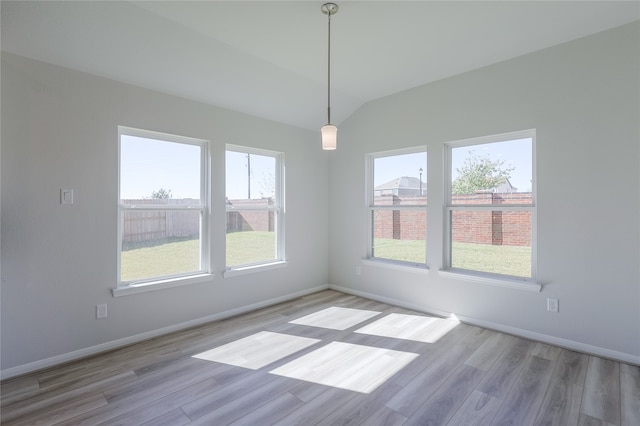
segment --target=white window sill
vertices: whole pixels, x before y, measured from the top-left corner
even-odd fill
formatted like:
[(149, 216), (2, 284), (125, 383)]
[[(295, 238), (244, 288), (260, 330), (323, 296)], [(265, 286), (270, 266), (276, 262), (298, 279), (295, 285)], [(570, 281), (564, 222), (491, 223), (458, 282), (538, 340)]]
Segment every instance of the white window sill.
[(119, 287), (112, 289), (113, 297), (117, 297), (160, 290), (205, 282), (209, 281), (213, 281), (215, 274), (200, 274), (186, 277), (176, 278), (135, 284), (135, 283)]
[(455, 270), (439, 270), (438, 274), (443, 277), (459, 280), (468, 281), (477, 283), (503, 287), (534, 292), (540, 292), (542, 287), (539, 283), (523, 279), (494, 277), (475, 274), (471, 272), (466, 272)]
[(370, 266), (379, 267), (398, 270), (409, 272), (424, 274), (428, 274), (429, 270), (425, 265), (421, 265), (394, 261), (375, 258), (363, 258), (362, 261), (363, 265)]
[(242, 275), (260, 272), (282, 268), (287, 267), (288, 264), (287, 261), (278, 261), (270, 263), (255, 265), (237, 267), (228, 269), (223, 272), (223, 278), (229, 278)]

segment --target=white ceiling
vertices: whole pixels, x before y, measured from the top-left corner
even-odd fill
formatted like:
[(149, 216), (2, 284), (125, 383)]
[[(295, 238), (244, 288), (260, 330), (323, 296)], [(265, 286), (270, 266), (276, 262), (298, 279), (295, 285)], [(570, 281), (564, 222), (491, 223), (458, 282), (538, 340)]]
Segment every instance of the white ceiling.
[[(20, 55), (308, 129), (317, 129), (326, 122), (326, 81), (327, 17), (319, 11), (323, 1), (144, 1), (12, 2), (2, 0), (1, 40), (2, 50)], [(407, 89), (598, 32), (640, 19), (640, 1), (493, 1), (337, 1), (340, 10), (332, 19), (332, 121), (338, 124), (368, 101)]]

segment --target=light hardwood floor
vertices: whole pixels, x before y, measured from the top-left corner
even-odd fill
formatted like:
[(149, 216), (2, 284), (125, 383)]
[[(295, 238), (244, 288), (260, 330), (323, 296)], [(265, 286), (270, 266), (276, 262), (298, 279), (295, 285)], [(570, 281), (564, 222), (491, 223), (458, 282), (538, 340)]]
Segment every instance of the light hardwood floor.
[(240, 425), (247, 426), (284, 425), (610, 425), (640, 426), (640, 368), (468, 325), (435, 318), (409, 310), (328, 290), (261, 310), (168, 335), (78, 361), (4, 381), (2, 385), (2, 425)]

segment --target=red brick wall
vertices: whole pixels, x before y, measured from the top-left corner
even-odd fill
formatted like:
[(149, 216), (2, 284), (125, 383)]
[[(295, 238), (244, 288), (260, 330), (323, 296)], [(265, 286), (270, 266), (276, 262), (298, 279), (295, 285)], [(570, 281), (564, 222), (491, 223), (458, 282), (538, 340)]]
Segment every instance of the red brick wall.
[[(506, 212), (500, 211), (454, 211), (452, 218), (452, 235), (453, 241), (497, 245), (530, 246), (531, 242), (531, 213), (527, 211)], [(426, 236), (426, 213), (422, 211), (392, 210), (374, 210), (374, 238), (417, 240), (424, 240)], [(499, 194), (488, 192), (482, 192), (477, 194), (469, 195), (454, 196), (453, 204), (481, 205), (500, 204), (531, 204), (532, 193), (507, 193)], [(375, 205), (427, 205), (426, 197), (399, 197), (391, 195), (375, 197)]]
[(254, 208), (258, 207), (266, 208), (273, 205), (273, 199), (269, 198), (264, 199), (238, 200), (228, 200), (228, 203), (240, 211), (233, 211), (227, 212), (227, 232), (248, 231), (266, 231), (273, 232), (275, 229), (274, 212), (265, 210), (241, 210), (245, 208)]
[[(413, 240), (424, 240), (426, 237), (426, 211), (396, 210), (374, 210), (374, 238)], [(400, 197), (392, 195), (375, 196), (375, 205), (421, 205), (426, 206), (427, 202), (426, 197), (410, 196), (404, 196)]]

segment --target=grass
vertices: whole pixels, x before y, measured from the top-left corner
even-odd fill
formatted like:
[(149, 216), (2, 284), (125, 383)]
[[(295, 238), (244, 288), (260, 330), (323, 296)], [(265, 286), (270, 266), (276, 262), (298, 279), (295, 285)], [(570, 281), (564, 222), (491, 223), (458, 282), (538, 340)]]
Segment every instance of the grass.
[[(200, 270), (199, 239), (165, 241), (158, 244), (133, 247), (123, 250), (121, 259), (122, 281), (133, 281), (151, 277), (158, 277), (196, 271)], [(467, 243), (453, 243), (452, 252), (452, 267), (456, 268), (523, 277), (530, 277), (531, 247), (501, 246)], [(227, 266), (235, 266), (273, 260), (275, 259), (275, 232), (252, 232), (227, 233), (227, 247), (226, 260)], [(409, 240), (375, 239), (375, 257), (415, 263), (424, 263), (425, 253), (425, 243), (421, 240)]]
[(466, 243), (453, 243), (452, 248), (452, 267), (456, 268), (523, 277), (531, 277), (531, 248), (519, 246), (504, 246), (482, 244)]
[(227, 248), (226, 259), (226, 263), (228, 267), (260, 262), (276, 260), (276, 251), (275, 232), (244, 231), (240, 232), (228, 233), (226, 239)]
[[(503, 246), (468, 243), (454, 243), (452, 247), (452, 267), (462, 269), (522, 277), (531, 277), (531, 251), (530, 247), (510, 246)], [(417, 263), (424, 263), (425, 243), (421, 240), (409, 240), (375, 239), (375, 257)]]
[[(177, 239), (145, 244), (127, 245), (122, 252), (121, 263), (121, 281), (134, 281), (149, 278), (165, 276), (197, 271), (200, 269), (200, 250), (198, 237), (189, 239)], [(271, 260), (275, 260), (275, 232), (237, 232), (227, 234), (227, 266), (235, 266)]]
[(425, 260), (425, 254), (426, 246), (424, 240), (406, 240), (386, 239), (376, 238), (374, 242), (374, 256), (378, 258), (389, 259), (400, 261), (415, 263), (420, 263), (424, 264)]
[(134, 281), (147, 278), (165, 276), (200, 270), (200, 257), (199, 238), (185, 240), (170, 240), (155, 244), (148, 244), (141, 246), (136, 246), (122, 251), (121, 260), (121, 281)]

